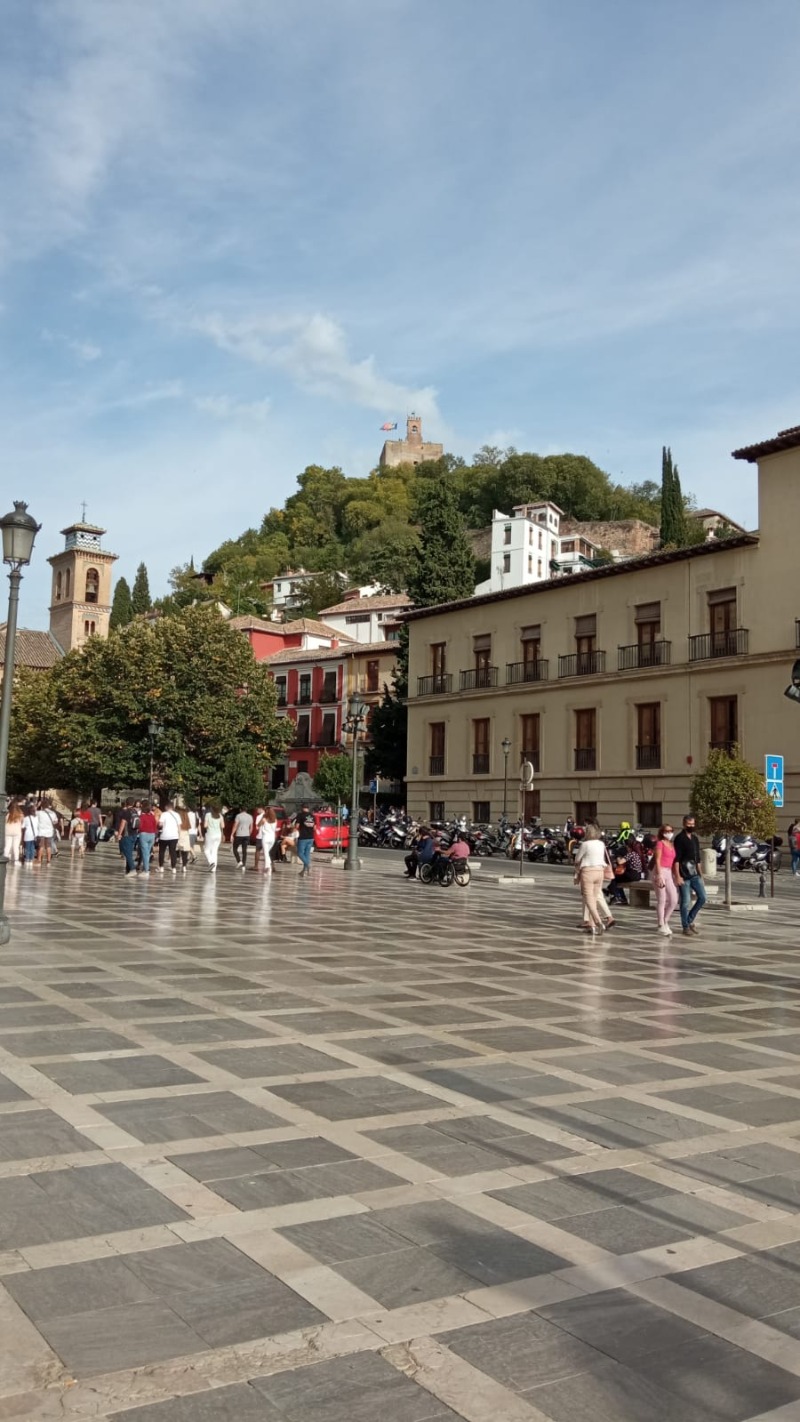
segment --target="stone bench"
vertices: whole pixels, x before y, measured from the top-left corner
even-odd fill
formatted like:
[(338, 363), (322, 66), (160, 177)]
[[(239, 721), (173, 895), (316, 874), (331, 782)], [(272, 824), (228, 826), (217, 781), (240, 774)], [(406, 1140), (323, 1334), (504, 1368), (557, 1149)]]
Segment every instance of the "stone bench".
[(650, 880), (641, 880), (626, 884), (625, 888), (628, 894), (631, 906), (635, 908), (648, 909), (654, 904), (653, 891), (653, 886)]

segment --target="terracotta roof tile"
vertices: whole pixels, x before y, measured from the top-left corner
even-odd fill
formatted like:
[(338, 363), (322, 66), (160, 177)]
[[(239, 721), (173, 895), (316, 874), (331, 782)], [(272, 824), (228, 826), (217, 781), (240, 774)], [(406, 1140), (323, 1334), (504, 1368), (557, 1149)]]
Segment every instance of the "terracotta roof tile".
[(779, 432), (776, 436), (759, 443), (732, 451), (732, 457), (750, 462), (756, 462), (760, 457), (790, 449), (800, 447), (800, 425)]
[[(20, 667), (28, 667), (36, 669), (46, 669), (56, 664), (61, 658), (63, 653), (49, 632), (23, 629), (18, 629), (15, 647), (15, 666)], [(0, 665), (5, 665), (6, 623), (0, 625)]]
[(410, 608), (413, 604), (412, 599), (404, 593), (390, 595), (386, 594), (369, 597), (353, 598), (321, 610), (321, 615), (340, 614), (352, 612), (368, 612), (394, 608)]

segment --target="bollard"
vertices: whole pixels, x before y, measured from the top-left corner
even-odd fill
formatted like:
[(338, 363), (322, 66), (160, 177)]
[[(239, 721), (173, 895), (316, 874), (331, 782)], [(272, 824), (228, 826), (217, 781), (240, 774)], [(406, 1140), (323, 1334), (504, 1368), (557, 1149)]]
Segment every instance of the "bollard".
[(762, 868), (759, 873), (759, 892), (758, 896), (762, 899), (766, 897), (766, 875)]

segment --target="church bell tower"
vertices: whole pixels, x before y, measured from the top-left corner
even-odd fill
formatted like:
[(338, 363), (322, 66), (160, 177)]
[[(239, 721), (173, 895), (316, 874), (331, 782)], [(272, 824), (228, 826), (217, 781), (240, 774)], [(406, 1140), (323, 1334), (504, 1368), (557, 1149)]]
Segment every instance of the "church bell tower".
[(64, 549), (48, 559), (53, 570), (50, 612), (50, 633), (65, 653), (80, 647), (92, 636), (108, 636), (111, 607), (112, 567), (118, 556), (102, 548), (101, 539), (106, 530), (82, 520), (61, 531), (65, 539)]

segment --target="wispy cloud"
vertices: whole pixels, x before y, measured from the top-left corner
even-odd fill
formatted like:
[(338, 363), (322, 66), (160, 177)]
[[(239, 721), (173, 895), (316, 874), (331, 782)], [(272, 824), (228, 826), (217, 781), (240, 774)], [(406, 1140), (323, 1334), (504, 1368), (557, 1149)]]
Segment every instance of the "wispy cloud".
[(280, 368), (286, 372), (301, 386), (311, 392), (379, 411), (391, 411), (415, 408), (423, 417), (438, 416), (436, 393), (432, 387), (413, 388), (381, 376), (372, 354), (360, 360), (352, 358), (343, 327), (328, 315), (317, 313), (307, 316), (270, 316), (230, 319), (217, 315), (198, 318), (193, 323), (196, 329), (210, 337), (220, 348), (255, 364)]
[(267, 419), (273, 402), (268, 398), (250, 402), (236, 400), (226, 395), (208, 395), (194, 398), (193, 403), (195, 409), (216, 419), (223, 420), (245, 419), (261, 423)]
[(42, 340), (48, 345), (59, 345), (70, 351), (82, 362), (91, 363), (99, 360), (103, 353), (102, 348), (91, 341), (74, 338), (59, 332), (55, 332), (45, 328), (42, 332)]

